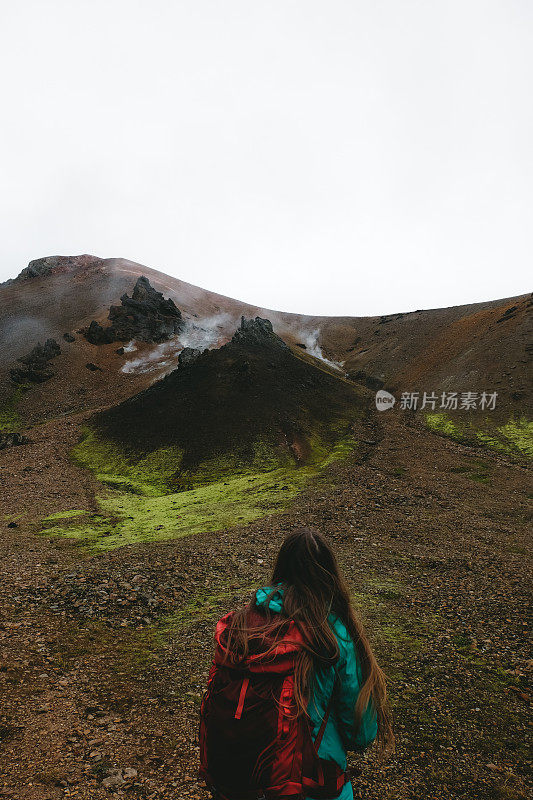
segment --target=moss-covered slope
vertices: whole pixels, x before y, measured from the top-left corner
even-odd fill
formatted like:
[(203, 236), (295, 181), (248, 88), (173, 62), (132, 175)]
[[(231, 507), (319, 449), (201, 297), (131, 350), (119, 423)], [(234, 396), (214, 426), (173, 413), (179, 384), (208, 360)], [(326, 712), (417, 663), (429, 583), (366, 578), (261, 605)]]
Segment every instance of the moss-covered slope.
[(73, 455), (78, 463), (91, 469), (106, 488), (98, 498), (98, 513), (44, 521), (46, 533), (72, 536), (94, 549), (108, 549), (126, 544), (174, 538), (197, 532), (244, 524), (265, 515), (283, 510), (311, 479), (320, 474), (333, 461), (346, 457), (358, 445), (353, 428), (363, 417), (368, 403), (362, 390), (293, 350), (274, 334), (268, 320), (243, 321), (232, 340), (218, 350), (205, 351), (193, 361), (122, 404), (93, 417)]
[(482, 419), (478, 418), (466, 419), (443, 413), (430, 413), (425, 416), (425, 420), (428, 427), (439, 434), (469, 445), (483, 446), (509, 454), (516, 457), (529, 459), (533, 458), (533, 423), (525, 417), (518, 418), (510, 417), (503, 425), (486, 418)]

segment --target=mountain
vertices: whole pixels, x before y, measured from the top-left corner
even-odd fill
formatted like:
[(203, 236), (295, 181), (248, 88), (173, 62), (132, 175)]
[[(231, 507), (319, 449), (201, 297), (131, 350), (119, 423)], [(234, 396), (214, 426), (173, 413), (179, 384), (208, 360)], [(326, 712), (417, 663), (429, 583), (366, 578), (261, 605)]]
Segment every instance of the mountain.
[[(285, 313), (254, 306), (205, 290), (125, 259), (102, 259), (87, 255), (73, 257), (54, 256), (34, 261), (16, 278), (0, 286), (0, 402), (8, 403), (13, 391), (10, 371), (38, 344), (54, 338), (62, 350), (52, 363), (54, 379), (32, 386), (31, 392), (21, 392), (17, 401), (20, 415), (30, 423), (51, 417), (121, 401), (142, 390), (175, 367), (183, 346), (217, 347), (230, 340), (242, 316), (268, 318), (275, 332), (287, 343), (338, 368), (356, 382), (375, 388), (382, 385), (396, 394), (414, 391), (498, 392), (497, 415), (503, 419), (531, 408), (531, 294), (441, 309), (423, 310), (376, 317), (324, 317)], [(157, 343), (136, 340), (130, 347), (126, 341), (103, 344), (91, 344), (81, 332), (93, 323), (109, 327), (110, 308), (120, 308), (121, 296), (131, 297), (140, 277), (177, 308), (182, 324), (173, 338)]]

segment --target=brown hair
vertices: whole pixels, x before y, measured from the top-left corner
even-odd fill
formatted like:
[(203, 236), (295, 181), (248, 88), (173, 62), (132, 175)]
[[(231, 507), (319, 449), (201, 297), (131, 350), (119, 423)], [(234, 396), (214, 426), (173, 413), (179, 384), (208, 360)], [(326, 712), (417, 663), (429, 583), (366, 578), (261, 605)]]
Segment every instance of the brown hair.
[[(354, 724), (356, 732), (370, 700), (377, 714), (378, 732), (377, 739), (380, 752), (394, 749), (394, 739), (386, 690), (386, 678), (373, 653), (362, 623), (353, 609), (348, 589), (339, 569), (333, 550), (318, 531), (308, 528), (298, 528), (287, 535), (279, 551), (272, 575), (272, 590), (262, 610), (265, 614), (265, 624), (251, 627), (247, 620), (248, 612), (256, 607), (255, 591), (248, 606), (235, 612), (228, 633), (226, 657), (234, 661), (242, 660), (259, 643), (271, 642), (269, 649), (274, 649), (277, 640), (286, 632), (288, 619), (294, 620), (304, 638), (304, 643), (297, 657), (295, 679), (295, 697), (299, 714), (305, 713), (314, 671), (324, 669), (337, 661), (340, 652), (337, 639), (328, 621), (329, 613), (337, 615), (344, 624), (355, 645), (361, 666), (363, 682), (354, 710)], [(270, 612), (269, 601), (281, 584), (283, 588), (283, 614)]]

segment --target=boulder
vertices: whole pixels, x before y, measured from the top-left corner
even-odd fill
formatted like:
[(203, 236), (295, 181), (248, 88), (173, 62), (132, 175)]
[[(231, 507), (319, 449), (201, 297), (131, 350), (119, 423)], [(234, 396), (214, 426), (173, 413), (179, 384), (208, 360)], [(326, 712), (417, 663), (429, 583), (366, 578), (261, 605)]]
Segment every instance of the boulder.
[(178, 359), (178, 363), (179, 367), (184, 367), (194, 362), (202, 354), (202, 350), (196, 348), (186, 347), (179, 353)]
[(55, 376), (55, 372), (49, 369), (35, 369), (31, 367), (27, 368), (10, 368), (10, 375), (12, 382), (17, 384), (34, 383), (43, 383), (49, 380)]
[(15, 432), (0, 432), (0, 450), (8, 448), (13, 446), (17, 446), (25, 444), (29, 442), (29, 439), (25, 436), (19, 433)]
[(104, 329), (97, 321), (93, 320), (87, 329), (82, 331), (85, 337), (91, 344), (98, 345), (110, 343), (115, 341), (114, 333), (110, 327)]
[(240, 326), (234, 334), (231, 341), (235, 343), (244, 343), (248, 345), (263, 346), (267, 344), (270, 346), (275, 346), (284, 349), (289, 349), (288, 345), (278, 336), (274, 333), (272, 324), (270, 320), (258, 317), (254, 319), (247, 319), (242, 315)]
[(61, 354), (61, 348), (55, 339), (49, 338), (44, 345), (38, 344), (25, 356), (16, 359), (25, 366), (21, 367), (15, 367), (10, 370), (11, 381), (20, 384), (28, 382), (41, 383), (52, 378), (55, 373), (49, 368), (49, 361)]
[(111, 323), (106, 329), (94, 320), (87, 328), (81, 331), (90, 343), (98, 345), (119, 341), (129, 341), (133, 339), (149, 342), (165, 342), (180, 331), (183, 325), (181, 312), (170, 298), (165, 299), (162, 293), (155, 290), (146, 277), (142, 276), (137, 279), (131, 298), (125, 293), (121, 298), (121, 305), (111, 306), (108, 317)]

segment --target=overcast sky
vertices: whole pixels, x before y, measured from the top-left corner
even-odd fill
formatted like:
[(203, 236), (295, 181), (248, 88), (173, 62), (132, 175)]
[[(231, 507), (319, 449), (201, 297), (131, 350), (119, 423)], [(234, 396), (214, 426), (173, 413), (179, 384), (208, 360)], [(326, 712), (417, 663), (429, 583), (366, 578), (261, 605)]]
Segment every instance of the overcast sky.
[(201, 286), (255, 304), (294, 312), (361, 315), (444, 306), (513, 295), (530, 290), (533, 225), (532, 122), (533, 2), (477, 0), (217, 0), (46, 0), (0, 3), (1, 139), (0, 280), (13, 276), (32, 259), (45, 255), (91, 253), (103, 257), (126, 257)]

